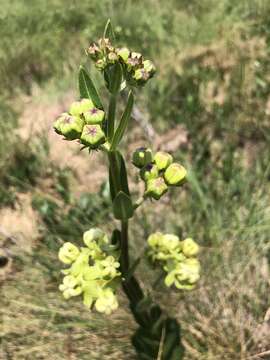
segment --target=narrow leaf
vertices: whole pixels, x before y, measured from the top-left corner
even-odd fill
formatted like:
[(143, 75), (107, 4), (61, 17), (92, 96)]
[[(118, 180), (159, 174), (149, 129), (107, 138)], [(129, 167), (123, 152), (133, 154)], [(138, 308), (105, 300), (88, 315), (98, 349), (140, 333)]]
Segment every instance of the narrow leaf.
[(126, 220), (132, 217), (133, 215), (133, 207), (132, 202), (130, 197), (123, 192), (121, 190), (116, 196), (113, 202), (113, 210), (115, 218), (121, 220)]
[(129, 93), (127, 104), (124, 112), (122, 116), (118, 127), (115, 133), (112, 141), (111, 148), (112, 150), (116, 149), (117, 146), (120, 142), (124, 134), (128, 124), (130, 118), (133, 105), (134, 101), (134, 97), (131, 91)]
[(128, 184), (127, 173), (126, 169), (125, 162), (120, 152), (117, 152), (119, 158), (120, 168), (120, 174), (121, 190), (128, 195), (130, 195)]
[(113, 152), (109, 152), (110, 164), (109, 173), (109, 177), (111, 194), (112, 202), (119, 191), (123, 191), (126, 195), (130, 195), (128, 184), (127, 174), (126, 169), (125, 162), (122, 156), (119, 151), (115, 151)]
[(112, 20), (108, 19), (107, 23), (106, 23), (104, 31), (103, 38), (108, 38), (112, 40), (115, 40), (115, 36), (111, 22), (111, 21)]
[(79, 72), (79, 89), (81, 98), (87, 98), (91, 99), (96, 107), (103, 110), (103, 106), (97, 91), (94, 84), (86, 70), (81, 66)]

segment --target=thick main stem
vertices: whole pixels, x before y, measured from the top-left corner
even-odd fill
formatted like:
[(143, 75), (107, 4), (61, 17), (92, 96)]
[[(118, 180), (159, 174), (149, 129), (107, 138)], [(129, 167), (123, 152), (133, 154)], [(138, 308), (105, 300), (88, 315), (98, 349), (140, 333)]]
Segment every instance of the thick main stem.
[(124, 221), (121, 221), (121, 267), (123, 270), (124, 276), (127, 276), (129, 268), (129, 257), (128, 238), (128, 220)]

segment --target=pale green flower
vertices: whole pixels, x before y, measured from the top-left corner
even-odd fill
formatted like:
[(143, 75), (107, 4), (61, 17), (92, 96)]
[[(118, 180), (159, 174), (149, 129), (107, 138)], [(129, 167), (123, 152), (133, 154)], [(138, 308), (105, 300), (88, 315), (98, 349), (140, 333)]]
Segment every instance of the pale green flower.
[(83, 240), (86, 246), (91, 247), (93, 242), (97, 242), (101, 239), (105, 237), (106, 235), (104, 231), (98, 228), (91, 228), (90, 230), (86, 231), (83, 235)]
[(164, 235), (160, 232), (155, 232), (157, 233), (154, 233), (149, 236), (147, 241), (149, 246), (153, 248), (159, 246), (162, 240), (163, 236)]
[(199, 245), (191, 238), (187, 238), (181, 242), (182, 250), (185, 256), (189, 257), (196, 256), (199, 252)]
[(118, 302), (116, 297), (112, 290), (109, 288), (108, 288), (104, 290), (103, 291), (101, 295), (97, 300), (95, 304), (95, 307), (98, 312), (105, 313), (106, 315), (110, 315), (112, 312), (118, 308)]
[(70, 264), (77, 259), (80, 254), (80, 252), (78, 248), (76, 246), (69, 242), (67, 242), (60, 248), (59, 252), (59, 256), (58, 254), (60, 261), (61, 261), (66, 264)]
[(69, 299), (71, 297), (80, 295), (82, 293), (82, 289), (79, 282), (78, 281), (75, 277), (71, 275), (68, 275), (63, 278), (63, 282), (59, 287), (60, 291), (62, 291), (65, 299)]
[(109, 276), (112, 278), (120, 274), (117, 270), (120, 266), (120, 263), (114, 260), (116, 259), (112, 256), (108, 256), (107, 258), (99, 262), (103, 266), (103, 271), (104, 276)]
[(174, 284), (177, 288), (182, 289), (190, 289), (194, 287), (195, 283), (199, 280), (200, 276), (200, 265), (198, 260), (194, 258), (190, 259), (187, 259), (184, 261), (177, 264), (174, 270), (169, 271), (168, 274), (165, 279), (165, 283), (168, 287)]

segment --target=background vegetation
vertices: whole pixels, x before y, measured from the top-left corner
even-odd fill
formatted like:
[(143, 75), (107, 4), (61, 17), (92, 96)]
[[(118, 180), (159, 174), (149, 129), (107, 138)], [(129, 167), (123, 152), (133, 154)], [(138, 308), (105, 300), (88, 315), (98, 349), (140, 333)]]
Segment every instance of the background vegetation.
[[(158, 229), (192, 236), (201, 244), (202, 279), (197, 289), (190, 292), (168, 292), (143, 260), (138, 267), (138, 273), (144, 273), (146, 290), (155, 283), (155, 296), (172, 314), (176, 314), (182, 326), (184, 343), (187, 350), (186, 359), (227, 360), (268, 358), (270, 326), (269, 294), (270, 228), (269, 186), (270, 176), (270, 62), (270, 3), (266, 0), (136, 0), (80, 0), (16, 0), (8, 1), (0, 0), (0, 230), (1, 342), (0, 359), (132, 359), (134, 355), (128, 339), (135, 326), (128, 312), (125, 297), (121, 297), (121, 309), (110, 318), (90, 313), (77, 301), (64, 302), (58, 290), (60, 264), (57, 260), (57, 250), (63, 241), (79, 242), (83, 230), (106, 223), (108, 230), (112, 228), (108, 205), (107, 175), (100, 155), (89, 156), (55, 137), (51, 128), (52, 120), (78, 95), (75, 91), (78, 65), (87, 61), (83, 49), (101, 34), (107, 17), (112, 19), (119, 42), (143, 53), (153, 59), (158, 69), (157, 76), (140, 94), (126, 147), (130, 151), (147, 140), (152, 147), (174, 151), (189, 170), (189, 183), (182, 192), (171, 193), (159, 205), (144, 204), (132, 224), (132, 258), (141, 257), (147, 234)], [(134, 181), (133, 192), (139, 191)], [(101, 80), (93, 73), (98, 85)]]

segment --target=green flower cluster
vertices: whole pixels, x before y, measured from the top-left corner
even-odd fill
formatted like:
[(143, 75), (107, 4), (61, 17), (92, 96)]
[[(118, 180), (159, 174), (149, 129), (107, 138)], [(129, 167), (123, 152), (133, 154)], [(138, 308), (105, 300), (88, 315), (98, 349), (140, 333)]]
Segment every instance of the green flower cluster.
[(118, 302), (115, 293), (120, 281), (121, 274), (119, 270), (120, 264), (118, 261), (119, 257), (118, 245), (111, 244), (106, 234), (98, 228), (93, 228), (83, 234), (83, 240), (86, 246), (80, 248), (69, 242), (65, 243), (59, 250), (59, 260), (66, 264), (71, 266), (67, 269), (61, 271), (65, 276), (62, 284), (58, 287), (63, 293), (64, 298), (68, 299), (74, 296), (82, 295), (84, 304), (90, 309), (94, 304), (96, 311), (108, 314), (118, 308)]
[(103, 131), (105, 115), (104, 111), (94, 106), (93, 102), (89, 99), (84, 99), (72, 103), (68, 113), (67, 112), (63, 113), (58, 117), (54, 123), (54, 128), (57, 133), (64, 136), (68, 140), (73, 140), (77, 139), (84, 145), (92, 149), (97, 149), (101, 144), (105, 143), (106, 139), (104, 131)]
[(169, 287), (173, 285), (179, 289), (192, 289), (195, 287), (195, 283), (200, 279), (200, 263), (196, 257), (199, 251), (199, 246), (191, 237), (181, 241), (178, 236), (171, 234), (164, 234), (157, 232), (149, 236), (147, 241), (149, 246), (148, 255), (152, 262), (161, 264), (164, 270), (167, 274), (165, 278), (165, 284)]
[(140, 175), (141, 179), (145, 181), (146, 188), (145, 192), (145, 196), (158, 200), (160, 199), (162, 195), (166, 193), (168, 189), (168, 186), (178, 186), (182, 185), (185, 181), (187, 172), (185, 168), (181, 165), (177, 163), (173, 162), (173, 158), (168, 152), (158, 151), (154, 156), (150, 149), (142, 147), (136, 150), (133, 155), (133, 164), (140, 169)]
[(135, 52), (133, 52), (127, 48), (117, 48), (112, 45), (109, 39), (105, 38), (101, 38), (97, 43), (94, 43), (88, 48), (87, 53), (95, 63), (95, 65), (99, 70), (104, 71), (112, 65), (116, 63), (120, 63), (122, 65), (123, 73), (125, 79), (129, 85), (134, 86), (141, 86), (145, 84), (155, 73), (156, 69), (152, 62), (143, 58), (142, 54)]

